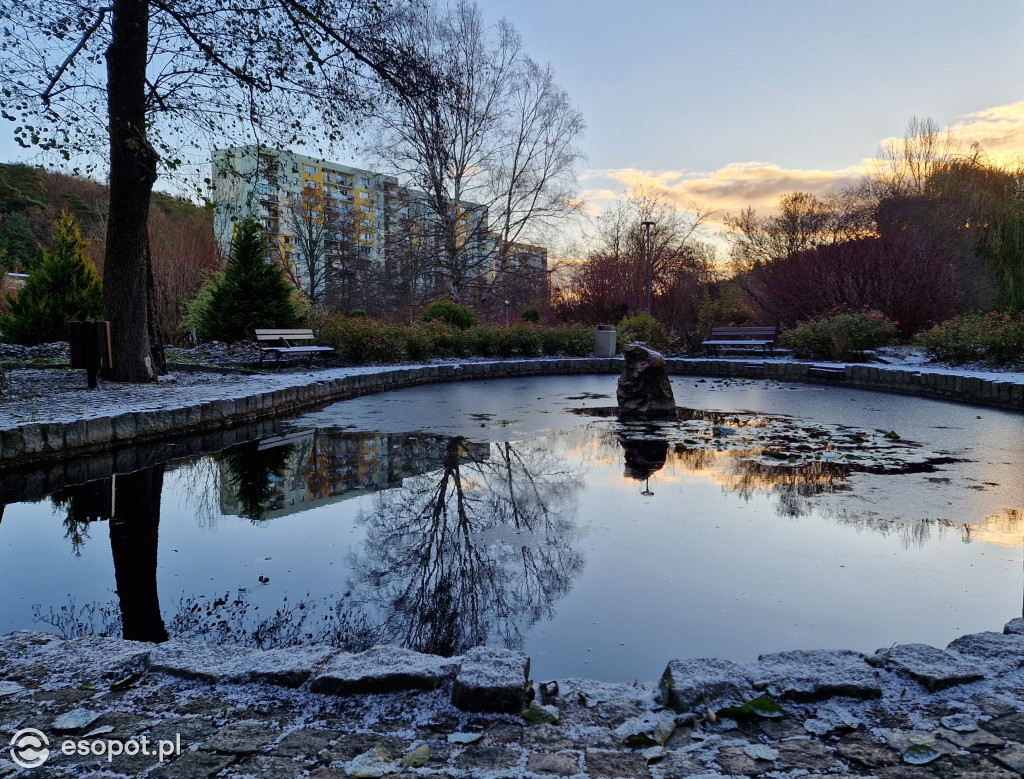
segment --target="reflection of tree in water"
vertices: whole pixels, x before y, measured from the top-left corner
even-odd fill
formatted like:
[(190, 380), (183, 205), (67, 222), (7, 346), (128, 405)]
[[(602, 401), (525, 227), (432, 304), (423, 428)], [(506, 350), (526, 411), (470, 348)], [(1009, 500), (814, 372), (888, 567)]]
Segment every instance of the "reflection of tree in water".
[(435, 654), (452, 655), (476, 645), (499, 642), (509, 647), (521, 647), (524, 630), (551, 610), (554, 602), (565, 595), (583, 567), (583, 555), (573, 547), (575, 502), (579, 485), (578, 475), (563, 459), (542, 448), (503, 443), (491, 445), (488, 458), (476, 457), (465, 440), (457, 438), (448, 441), (440, 471), (407, 479), (401, 488), (376, 494), (373, 510), (362, 513), (359, 519), (368, 529), (365, 551), (353, 558), (353, 599), (380, 612), (376, 640)]
[(262, 521), (267, 510), (267, 504), (275, 492), (274, 480), (283, 478), (290, 470), (289, 459), (295, 446), (285, 445), (261, 449), (258, 440), (230, 447), (216, 457), (227, 468), (227, 480), (234, 491), (239, 505), (240, 515), (254, 521)]
[[(161, 464), (132, 472), (66, 488), (50, 497), (54, 506), (66, 511), (65, 526), (73, 547), (79, 554), (91, 522), (108, 521), (122, 636), (126, 639), (159, 642), (169, 638), (161, 616), (157, 587), (157, 572), (160, 508), (165, 466)], [(107, 630), (113, 623), (108, 612), (87, 603), (80, 614), (72, 601), (70, 605), (44, 616), (40, 608), (35, 610), (37, 620), (49, 623), (65, 633), (81, 632), (96, 614), (102, 614)]]

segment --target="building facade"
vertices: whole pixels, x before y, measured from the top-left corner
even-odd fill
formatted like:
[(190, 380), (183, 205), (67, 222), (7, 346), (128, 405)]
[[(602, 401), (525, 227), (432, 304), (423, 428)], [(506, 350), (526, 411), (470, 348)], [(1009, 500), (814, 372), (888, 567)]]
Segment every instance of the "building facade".
[[(354, 307), (396, 310), (445, 295), (453, 272), (467, 276), (456, 280), (484, 290), (503, 275), (496, 271), (497, 258), (512, 256), (529, 267), (545, 288), (532, 291), (534, 298), (546, 293), (546, 249), (518, 243), (498, 252), (499, 239), (489, 231), (487, 206), (461, 201), (450, 212), (451, 224), (439, 226), (437, 213), (444, 209), (432, 208), (425, 194), (400, 185), (396, 177), (267, 147), (244, 146), (214, 151), (212, 163), (212, 192), (216, 208), (214, 228), (218, 242), (224, 250), (230, 243), (234, 221), (250, 213), (261, 221), (272, 259), (279, 259), (295, 285), (317, 304), (329, 304), (345, 310)], [(498, 290), (491, 297), (509, 297)]]

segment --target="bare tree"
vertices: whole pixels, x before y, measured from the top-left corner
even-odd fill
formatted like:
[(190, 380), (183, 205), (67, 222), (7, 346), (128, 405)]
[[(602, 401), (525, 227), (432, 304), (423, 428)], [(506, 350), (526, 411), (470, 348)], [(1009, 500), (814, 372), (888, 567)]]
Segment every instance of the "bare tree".
[(879, 148), (878, 157), (881, 163), (880, 168), (867, 179), (877, 199), (896, 197), (921, 196), (925, 194), (926, 185), (931, 176), (958, 156), (959, 146), (951, 130), (943, 133), (933, 119), (914, 116), (909, 121), (902, 140), (888, 142)]
[(333, 265), (337, 265), (339, 274), (343, 273), (350, 258), (347, 244), (351, 243), (352, 215), (342, 205), (319, 189), (305, 187), (299, 193), (287, 193), (283, 210), (283, 221), (289, 243), (284, 246), (283, 267), (288, 278), (317, 311), (323, 306)]
[(13, 131), (19, 143), (59, 153), (67, 160), (91, 156), (95, 165), (97, 150), (106, 147), (110, 192), (104, 286), (107, 315), (111, 321), (114, 353), (113, 379), (137, 382), (154, 380), (158, 361), (150, 328), (155, 310), (147, 231), (151, 191), (159, 174), (180, 165), (184, 145), (204, 147), (221, 138), (254, 140), (267, 134), (276, 143), (334, 141), (352, 115), (361, 113), (376, 96), (376, 82), (401, 90), (421, 73), (394, 40), (395, 4), (386, 0), (122, 0), (22, 0), (3, 5), (4, 43), (0, 50), (0, 88), (6, 96), (2, 116), (19, 122)]
[(680, 210), (661, 193), (653, 188), (636, 187), (597, 219), (595, 237), (584, 261), (569, 270), (566, 281), (555, 293), (556, 309), (562, 318), (591, 324), (618, 320), (628, 313), (646, 310), (647, 290), (647, 235), (642, 223), (650, 221), (652, 313), (663, 322), (683, 332), (691, 327), (696, 301), (704, 286), (715, 279), (715, 258), (713, 248), (699, 240), (702, 227), (711, 213), (693, 203), (686, 212)]
[(732, 243), (732, 257), (736, 272), (745, 272), (820, 246), (835, 244), (874, 235), (874, 214), (876, 202), (867, 188), (858, 187), (820, 197), (799, 191), (780, 196), (775, 212), (765, 216), (758, 215), (752, 208), (747, 208), (737, 216), (728, 216), (725, 221)]
[(530, 224), (569, 212), (573, 209), (574, 166), (582, 157), (577, 145), (584, 126), (582, 117), (556, 83), (550, 67), (539, 66), (524, 54), (518, 32), (505, 20), (487, 27), (476, 4), (462, 0), (447, 9), (412, 13), (405, 20), (403, 43), (419, 59), (433, 64), (437, 89), (402, 94), (380, 111), (374, 149), (383, 164), (391, 168), (411, 189), (419, 191), (430, 217), (420, 240), (431, 248), (447, 294), (464, 301), (473, 289), (486, 288), (496, 273), (499, 278), (508, 270), (509, 248), (529, 235)]

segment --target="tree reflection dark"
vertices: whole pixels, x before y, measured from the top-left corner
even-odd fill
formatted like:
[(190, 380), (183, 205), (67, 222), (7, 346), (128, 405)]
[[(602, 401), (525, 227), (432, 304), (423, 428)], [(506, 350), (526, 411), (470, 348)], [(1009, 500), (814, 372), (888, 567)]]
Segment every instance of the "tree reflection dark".
[(555, 602), (566, 594), (584, 566), (584, 557), (574, 546), (578, 474), (561, 458), (543, 449), (507, 443), (489, 445), (484, 452), (461, 437), (447, 441), (441, 471), (407, 479), (402, 488), (378, 493), (372, 509), (359, 516), (368, 529), (365, 551), (352, 559), (354, 600), (378, 611), (377, 642), (400, 644), (419, 651), (450, 656), (480, 644), (500, 644), (512, 648), (521, 646), (525, 629), (553, 610)]

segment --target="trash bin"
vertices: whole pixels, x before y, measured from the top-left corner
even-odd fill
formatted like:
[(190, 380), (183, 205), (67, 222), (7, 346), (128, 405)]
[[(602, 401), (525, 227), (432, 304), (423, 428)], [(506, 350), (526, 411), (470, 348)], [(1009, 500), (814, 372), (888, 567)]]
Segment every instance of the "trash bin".
[(106, 321), (93, 321), (85, 322), (71, 321), (69, 325), (69, 339), (71, 363), (71, 368), (84, 368), (87, 372), (89, 388), (97, 388), (96, 374), (98, 370), (112, 366), (110, 332), (110, 323)]
[(595, 357), (602, 358), (606, 358), (613, 357), (616, 352), (616, 332), (613, 325), (597, 325), (595, 335)]

